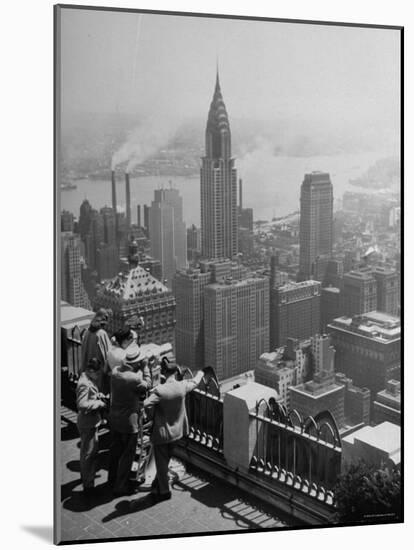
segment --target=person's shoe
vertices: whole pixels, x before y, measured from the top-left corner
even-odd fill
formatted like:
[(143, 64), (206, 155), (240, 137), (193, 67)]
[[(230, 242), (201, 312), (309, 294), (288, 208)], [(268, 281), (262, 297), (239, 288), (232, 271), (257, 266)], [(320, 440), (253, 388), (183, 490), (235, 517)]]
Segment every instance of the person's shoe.
[(113, 492), (114, 496), (118, 497), (121, 496), (130, 496), (138, 493), (139, 491), (139, 487), (132, 485), (128, 485), (128, 486), (122, 489), (114, 489)]
[(152, 492), (151, 495), (152, 500), (157, 503), (160, 502), (168, 500), (172, 498), (172, 494), (170, 491), (166, 493), (160, 493)]
[(83, 489), (83, 496), (88, 499), (90, 499), (96, 496), (96, 491), (95, 487), (87, 487)]

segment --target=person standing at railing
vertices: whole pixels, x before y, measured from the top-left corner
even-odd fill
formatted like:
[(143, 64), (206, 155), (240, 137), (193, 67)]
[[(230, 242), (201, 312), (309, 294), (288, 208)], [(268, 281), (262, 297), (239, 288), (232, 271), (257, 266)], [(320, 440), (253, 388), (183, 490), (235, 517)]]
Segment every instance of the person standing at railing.
[(137, 345), (134, 344), (128, 347), (125, 358), (120, 366), (114, 367), (111, 377), (111, 394), (110, 417), (112, 441), (110, 449), (108, 479), (108, 485), (112, 487), (114, 494), (118, 496), (132, 494), (137, 490), (129, 480), (137, 445), (138, 431), (140, 416), (143, 412), (143, 401), (151, 383), (151, 378), (144, 354)]
[(178, 381), (176, 377), (178, 368), (175, 362), (162, 360), (162, 373), (165, 378), (165, 383), (157, 386), (152, 390), (150, 395), (144, 402), (144, 408), (154, 407), (154, 414), (152, 440), (157, 473), (152, 486), (152, 497), (154, 501), (159, 502), (171, 498), (168, 476), (168, 470), (173, 444), (184, 436), (188, 434), (189, 428), (185, 402), (185, 396), (199, 385), (205, 372), (200, 370), (193, 379)]
[(110, 375), (112, 371), (115, 367), (120, 366), (125, 358), (127, 350), (130, 346), (135, 344), (135, 336), (132, 330), (127, 327), (117, 331), (114, 335), (112, 339), (113, 344), (109, 351), (107, 356), (108, 374)]
[(98, 450), (98, 428), (102, 421), (102, 417), (101, 413), (106, 406), (101, 394), (98, 389), (97, 382), (101, 368), (100, 361), (96, 358), (91, 358), (88, 363), (85, 372), (81, 373), (76, 390), (78, 417), (77, 423), (80, 436), (80, 467), (81, 475), (84, 491), (84, 495), (88, 497), (92, 496), (94, 491), (94, 482), (96, 470), (96, 462)]
[(81, 367), (82, 373), (86, 368), (90, 359), (97, 358), (102, 366), (98, 377), (97, 384), (100, 391), (103, 391), (108, 389), (104, 383), (107, 370), (107, 356), (109, 351), (112, 346), (111, 342), (106, 330), (108, 322), (109, 314), (107, 310), (103, 309), (99, 309), (96, 313), (83, 337), (81, 347), (81, 355), (82, 363)]

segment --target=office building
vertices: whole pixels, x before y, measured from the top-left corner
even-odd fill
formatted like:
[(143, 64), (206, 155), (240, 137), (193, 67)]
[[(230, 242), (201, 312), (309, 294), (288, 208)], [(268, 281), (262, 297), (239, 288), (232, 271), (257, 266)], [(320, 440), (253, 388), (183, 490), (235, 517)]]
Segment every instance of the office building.
[(379, 266), (372, 269), (372, 274), (376, 281), (377, 297), (377, 310), (395, 316), (399, 315), (399, 278), (396, 270), (386, 267), (379, 267)]
[(351, 464), (358, 464), (361, 460), (377, 468), (382, 468), (386, 467), (392, 469), (401, 465), (401, 431), (400, 427), (387, 421), (375, 426), (365, 426), (358, 430), (342, 438), (342, 458), (343, 470), (348, 469)]
[(387, 421), (399, 426), (401, 426), (401, 392), (400, 381), (394, 380), (389, 380), (384, 390), (378, 392), (373, 403), (373, 421), (377, 424)]
[(140, 229), (141, 225), (141, 206), (139, 203), (137, 206), (137, 225)]
[(332, 322), (335, 319), (339, 317), (344, 313), (343, 308), (343, 303), (342, 294), (339, 288), (334, 287), (321, 288), (321, 331), (326, 332), (328, 324)]
[(72, 213), (65, 210), (64, 209), (61, 213), (61, 232), (73, 232), (74, 226), (74, 217)]
[(218, 282), (207, 285), (205, 289), (204, 310), (205, 364), (213, 367), (219, 379), (228, 378), (252, 369), (262, 353), (268, 350), (269, 340), (269, 281), (265, 276), (251, 275), (240, 280), (228, 279), (222, 282)]
[(81, 247), (80, 236), (69, 232), (61, 234), (61, 246), (60, 250), (61, 256), (61, 276), (60, 280), (61, 288), (61, 299), (67, 302), (73, 306), (87, 309), (91, 309), (89, 299), (84, 287), (82, 279), (81, 252)]
[(107, 330), (112, 333), (121, 328), (132, 318), (143, 317), (144, 325), (140, 332), (140, 343), (149, 343), (162, 344), (170, 342), (174, 345), (175, 335), (175, 301), (174, 297), (169, 289), (142, 267), (136, 264), (136, 258), (132, 254), (130, 268), (128, 272), (121, 273), (112, 279), (104, 283), (98, 291), (95, 301), (95, 309), (101, 308), (107, 308), (112, 310)]
[(270, 346), (272, 350), (285, 344), (288, 338), (306, 339), (320, 331), (320, 308), (321, 286), (319, 282), (310, 280), (298, 283), (291, 282), (270, 289)]
[(91, 216), (92, 209), (91, 205), (86, 198), (82, 203), (80, 207), (79, 224), (78, 222), (79, 231), (82, 241), (85, 241), (86, 235), (90, 234)]
[(369, 268), (355, 270), (345, 274), (343, 278), (343, 293), (344, 315), (350, 317), (372, 311), (377, 309), (377, 282)]
[(361, 388), (354, 385), (352, 380), (342, 373), (336, 373), (335, 378), (336, 384), (342, 384), (345, 388), (345, 398), (344, 405), (345, 423), (349, 426), (353, 426), (361, 424), (369, 425), (370, 421), (370, 415), (371, 393), (368, 388)]
[(286, 345), (274, 351), (265, 353), (261, 355), (256, 365), (254, 372), (256, 382), (275, 389), (280, 397), (282, 403), (290, 410), (290, 393), (289, 388), (307, 381), (313, 373), (312, 371), (311, 340), (304, 340), (288, 339)]
[(111, 244), (103, 244), (99, 246), (96, 252), (96, 269), (99, 280), (110, 279), (114, 277), (118, 273), (120, 265), (119, 256), (119, 252), (117, 247), (115, 243)]
[(154, 191), (154, 199), (151, 204), (149, 224), (149, 228), (151, 248), (151, 256), (160, 261), (162, 270), (162, 280), (171, 288), (173, 277), (177, 269), (184, 269), (187, 265), (186, 229), (183, 220), (183, 212), (182, 199), (177, 189), (169, 189), (159, 189)]
[(336, 351), (336, 370), (343, 373), (354, 381), (357, 386), (368, 388), (371, 392), (371, 402), (376, 394), (386, 388), (387, 381), (393, 378), (400, 379), (401, 328), (400, 319), (380, 312), (373, 311), (363, 315), (337, 318), (328, 325), (328, 331), (332, 337), (332, 341)]
[(117, 242), (116, 227), (116, 217), (114, 212), (111, 207), (106, 206), (100, 209), (100, 213), (103, 217), (104, 233), (104, 242), (108, 245), (112, 245), (116, 246)]
[(191, 369), (196, 370), (203, 366), (205, 357), (204, 346), (204, 296), (206, 287), (210, 284), (216, 282), (222, 282), (230, 276), (233, 280), (239, 280), (246, 276), (247, 270), (238, 263), (227, 260), (217, 260), (213, 262), (201, 261), (197, 267), (177, 271), (173, 281), (173, 289), (177, 304), (176, 347), (176, 354), (178, 363)]
[(296, 410), (305, 418), (311, 416), (313, 417), (325, 411), (329, 411), (335, 419), (338, 428), (343, 427), (345, 420), (345, 389), (343, 385), (336, 382), (335, 377), (334, 366), (335, 350), (331, 344), (331, 340), (329, 336), (325, 335), (317, 335), (311, 338), (311, 350), (313, 366), (314, 371), (312, 380), (306, 382), (290, 388), (290, 408)]
[(217, 72), (215, 89), (209, 112), (205, 135), (205, 155), (202, 159), (200, 178), (201, 182), (201, 221), (202, 257), (207, 259), (236, 258), (238, 251), (238, 245), (237, 176), (234, 161), (231, 155), (231, 135), (229, 122), (220, 87), (219, 76)]
[(301, 188), (300, 203), (300, 224), (299, 233), (300, 251), (298, 280), (302, 281), (312, 279), (320, 281), (324, 281), (327, 265), (332, 255), (333, 233), (333, 188), (329, 174), (321, 172), (313, 172), (305, 175)]
[(197, 261), (200, 257), (201, 253), (201, 229), (193, 224), (187, 230), (187, 257), (188, 261), (193, 262)]
[(96, 271), (97, 261), (97, 251), (105, 242), (105, 228), (103, 215), (96, 210), (92, 209), (89, 214), (89, 231), (85, 237), (85, 247), (87, 266)]

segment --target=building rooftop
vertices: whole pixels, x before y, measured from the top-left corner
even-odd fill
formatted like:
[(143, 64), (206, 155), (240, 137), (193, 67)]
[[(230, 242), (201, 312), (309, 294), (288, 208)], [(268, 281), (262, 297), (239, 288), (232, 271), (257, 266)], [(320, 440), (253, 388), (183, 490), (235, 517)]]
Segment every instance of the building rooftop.
[[(77, 415), (68, 409), (62, 408), (62, 437), (61, 451), (62, 463), (61, 494), (61, 525), (63, 541), (81, 541), (101, 539), (117, 539), (123, 537), (152, 537), (160, 535), (172, 536), (192, 533), (235, 532), (252, 529), (275, 529), (302, 525), (300, 521), (279, 511), (273, 507), (242, 491), (221, 481), (209, 474), (193, 467), (186, 469), (180, 461), (173, 458), (170, 469), (170, 477), (172, 481), (172, 499), (152, 506), (147, 493), (139, 493), (130, 497), (113, 498), (104, 488), (107, 476), (107, 448), (109, 441), (108, 435), (101, 431), (100, 442), (99, 469), (97, 473), (96, 485), (98, 489), (97, 497), (87, 504), (82, 496), (79, 469), (79, 439), (75, 424)], [(151, 479), (155, 474), (151, 470), (147, 476)]]
[(321, 171), (312, 171), (311, 173), (307, 173), (304, 177), (303, 184), (324, 184), (331, 183), (329, 173), (328, 173)]
[(323, 289), (322, 287), (322, 292), (326, 292), (334, 294), (340, 294), (340, 289), (336, 287), (324, 287)]
[(310, 381), (305, 384), (301, 384), (297, 386), (291, 387), (291, 391), (301, 393), (311, 398), (317, 399), (321, 397), (337, 391), (343, 388), (342, 384), (330, 383), (326, 385), (321, 385)]
[(125, 300), (129, 300), (145, 296), (160, 294), (172, 293), (166, 286), (154, 277), (142, 267), (138, 266), (125, 273), (120, 273), (115, 277), (106, 283), (104, 285), (103, 291), (105, 295), (111, 295), (114, 297)]
[(401, 334), (401, 323), (399, 318), (388, 314), (376, 311), (370, 312), (352, 317), (343, 316), (335, 319), (328, 325), (330, 328), (341, 329), (348, 332), (375, 340), (383, 343), (398, 340)]
[(364, 271), (361, 270), (357, 271), (351, 271), (347, 273), (344, 274), (344, 279), (348, 280), (350, 279), (359, 280), (363, 280), (367, 281), (373, 279), (373, 275), (371, 271)]
[(375, 426), (366, 426), (343, 438), (343, 441), (353, 444), (356, 439), (371, 446), (381, 450), (391, 455), (400, 451), (401, 443), (401, 428), (393, 423), (387, 421)]
[(69, 329), (75, 326), (80, 326), (89, 323), (95, 314), (91, 311), (84, 308), (78, 307), (73, 306), (64, 301), (61, 301), (60, 306), (60, 313), (61, 327), (65, 329)]
[(313, 280), (306, 280), (308, 281), (296, 282), (288, 282), (278, 287), (277, 291), (286, 291), (310, 287), (316, 285), (320, 286), (321, 284), (320, 282)]
[(256, 273), (251, 273), (243, 279), (235, 279), (230, 276), (222, 280), (224, 281), (211, 283), (207, 287), (215, 289), (222, 288), (227, 286), (238, 287), (242, 287), (260, 281), (266, 280), (268, 278), (263, 275)]

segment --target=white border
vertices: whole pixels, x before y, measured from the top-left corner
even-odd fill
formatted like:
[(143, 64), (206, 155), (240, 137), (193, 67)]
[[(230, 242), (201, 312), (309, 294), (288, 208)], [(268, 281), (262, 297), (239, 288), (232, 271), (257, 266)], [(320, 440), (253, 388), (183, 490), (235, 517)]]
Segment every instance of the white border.
[[(52, 523), (52, 425), (53, 419), (52, 294), (52, 159), (52, 19), (52, 0), (10, 0), (2, 4), (1, 54), (2, 58), (2, 148), (2, 211), (1, 220), (2, 296), (6, 303), (2, 310), (2, 349), (7, 351), (2, 358), (1, 436), (2, 446), (1, 460), (2, 546), (9, 549), (51, 544), (27, 530), (29, 526), (50, 527)], [(402, 0), (387, 1), (343, 0), (336, 2), (325, 0), (292, 0), (288, 2), (209, 0), (192, 1), (174, 0), (119, 1), (89, 0), (89, 5), (237, 14), (272, 17), (404, 25), (406, 45), (405, 56), (413, 64), (411, 33), (413, 25), (409, 2)], [(168, 548), (175, 550), (196, 547), (258, 544), (292, 548), (306, 545), (307, 549), (331, 547), (348, 549), (356, 543), (360, 548), (365, 544), (378, 548), (407, 547), (403, 539), (413, 534), (410, 526), (390, 526), (296, 531), (228, 536), (115, 543), (113, 547), (128, 548), (138, 544), (144, 548)], [(413, 381), (411, 354), (406, 352), (406, 419), (413, 418), (410, 395)], [(406, 61), (406, 127), (411, 126), (413, 97), (412, 74)], [(410, 182), (410, 141), (406, 142), (406, 204), (411, 198), (414, 182)], [(412, 476), (406, 467), (406, 520), (412, 516)], [(406, 425), (406, 464), (412, 464), (411, 430)], [(412, 292), (407, 287), (406, 328), (412, 327), (408, 313), (412, 300)], [(406, 272), (411, 274), (411, 256), (406, 252)], [(407, 219), (406, 240), (409, 244), (411, 224)], [(82, 547), (96, 549), (109, 547), (93, 544)]]

